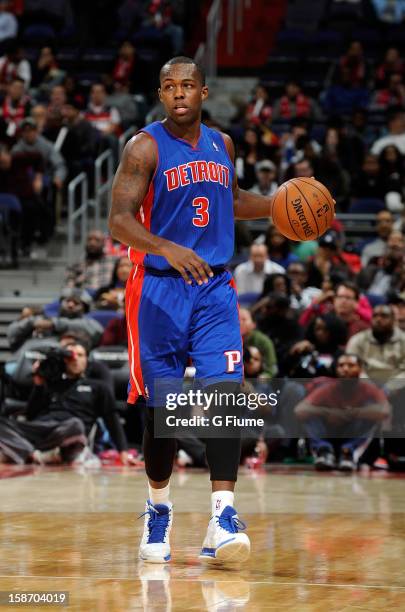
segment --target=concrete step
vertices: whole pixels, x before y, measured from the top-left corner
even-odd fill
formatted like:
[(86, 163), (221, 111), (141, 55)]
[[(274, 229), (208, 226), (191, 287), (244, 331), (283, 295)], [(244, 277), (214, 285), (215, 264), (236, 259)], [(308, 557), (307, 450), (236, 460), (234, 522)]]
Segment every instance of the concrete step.
[(0, 337), (0, 351), (3, 350), (7, 350), (9, 349), (9, 345), (7, 337)]

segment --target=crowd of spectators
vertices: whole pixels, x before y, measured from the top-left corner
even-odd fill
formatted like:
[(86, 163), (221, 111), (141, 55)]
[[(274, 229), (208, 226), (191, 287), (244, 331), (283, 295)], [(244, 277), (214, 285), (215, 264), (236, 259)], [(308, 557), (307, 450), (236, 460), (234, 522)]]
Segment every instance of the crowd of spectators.
[[(0, 202), (11, 236), (11, 264), (17, 268), (20, 255), (29, 257), (34, 243), (45, 245), (52, 236), (58, 216), (66, 214), (66, 192), (68, 182), (83, 170), (88, 174), (91, 193), (95, 158), (106, 149), (111, 149), (116, 163), (118, 159), (118, 138), (128, 128), (142, 123), (154, 89), (159, 66), (167, 59), (183, 50), (184, 42), (182, 2), (163, 0), (144, 0), (140, 2), (101, 0), (89, 4), (66, 0), (58, 2), (25, 0), (23, 12), (19, 2), (0, 0)], [(93, 73), (89, 64), (93, 61)]]

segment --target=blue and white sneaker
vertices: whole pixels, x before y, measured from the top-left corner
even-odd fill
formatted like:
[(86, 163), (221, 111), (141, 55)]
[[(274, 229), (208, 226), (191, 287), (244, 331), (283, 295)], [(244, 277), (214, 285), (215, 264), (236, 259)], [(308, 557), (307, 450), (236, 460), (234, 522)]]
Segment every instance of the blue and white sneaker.
[(236, 510), (230, 506), (226, 506), (220, 515), (214, 515), (211, 519), (209, 523), (207, 532), (199, 558), (205, 562), (210, 563), (238, 563), (246, 561), (250, 554), (250, 541), (248, 537), (245, 533), (240, 533), (240, 530), (244, 530), (246, 526), (243, 522), (239, 520)]
[(145, 516), (143, 536), (141, 542), (139, 550), (139, 559), (146, 562), (155, 563), (165, 563), (171, 560), (169, 537), (172, 525), (173, 510), (172, 509), (172, 503), (152, 505), (149, 499), (146, 503), (145, 511), (140, 517)]

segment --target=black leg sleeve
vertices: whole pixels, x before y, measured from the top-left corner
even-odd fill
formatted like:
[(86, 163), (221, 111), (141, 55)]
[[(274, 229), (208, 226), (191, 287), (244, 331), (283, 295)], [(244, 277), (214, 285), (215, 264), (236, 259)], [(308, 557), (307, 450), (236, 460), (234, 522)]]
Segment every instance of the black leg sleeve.
[(146, 408), (146, 422), (143, 439), (143, 450), (145, 462), (145, 468), (147, 476), (153, 481), (160, 482), (167, 480), (171, 475), (175, 456), (177, 449), (177, 442), (175, 438), (155, 438), (154, 433), (154, 411), (159, 408)]
[[(206, 456), (210, 471), (210, 481), (232, 481), (236, 482), (241, 453), (241, 439), (240, 434), (235, 429), (232, 437), (206, 438)], [(216, 385), (210, 386), (204, 389), (205, 392), (216, 391), (223, 393), (236, 395), (240, 390), (240, 384), (231, 382), (223, 382)], [(233, 415), (240, 419), (241, 413), (241, 408), (234, 403), (230, 401), (227, 406), (224, 402), (214, 407), (215, 413), (224, 417), (227, 415)], [(229, 431), (224, 429), (225, 436)]]

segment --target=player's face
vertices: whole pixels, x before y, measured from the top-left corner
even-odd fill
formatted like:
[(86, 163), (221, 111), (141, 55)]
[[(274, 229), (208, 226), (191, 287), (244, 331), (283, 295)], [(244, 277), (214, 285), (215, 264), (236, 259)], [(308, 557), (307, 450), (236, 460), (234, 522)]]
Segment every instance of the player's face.
[(163, 71), (161, 77), (161, 86), (159, 89), (159, 97), (169, 118), (175, 123), (179, 125), (184, 125), (191, 124), (200, 118), (202, 103), (208, 96), (208, 88), (202, 85), (197, 68), (192, 64), (177, 64), (166, 67)]

